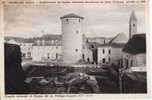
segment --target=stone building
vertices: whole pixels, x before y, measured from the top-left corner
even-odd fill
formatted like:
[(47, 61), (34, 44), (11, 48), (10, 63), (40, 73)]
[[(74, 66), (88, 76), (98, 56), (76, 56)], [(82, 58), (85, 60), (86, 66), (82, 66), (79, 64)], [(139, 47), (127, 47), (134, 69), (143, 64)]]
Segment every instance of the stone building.
[(61, 24), (62, 28), (62, 49), (63, 59), (63, 63), (76, 63), (80, 60), (82, 59), (82, 51), (83, 41), (82, 37), (83, 33), (83, 26), (82, 28), (83, 20), (84, 18), (75, 14), (71, 13), (71, 14), (64, 15), (63, 17), (60, 17), (62, 25)]
[(97, 55), (98, 63), (99, 65), (110, 64), (111, 62), (111, 46), (110, 48), (109, 44), (100, 44), (102, 45), (98, 45), (97, 50), (98, 57)]
[(34, 44), (33, 42), (32, 56), (32, 60), (35, 61), (56, 61), (61, 60), (62, 51), (61, 48), (61, 37), (63, 36), (59, 35), (43, 35), (43, 36), (36, 39), (35, 40)]
[(111, 63), (116, 64), (118, 64), (120, 59), (121, 59), (123, 54), (122, 51), (122, 50), (124, 46), (127, 42), (128, 40), (127, 36), (123, 33), (120, 33), (114, 37), (109, 43), (110, 49), (111, 47), (111, 56), (110, 54)]
[(32, 39), (19, 38), (15, 37), (5, 37), (5, 42), (7, 43), (19, 45), (21, 50), (22, 55), (22, 59), (25, 60), (26, 59), (27, 60), (32, 59), (32, 51), (33, 45), (32, 47), (33, 43), (34, 40)]
[(138, 67), (145, 67), (146, 65), (146, 35), (144, 34), (135, 34), (137, 35), (133, 35), (133, 36), (128, 42), (123, 49), (123, 65), (125, 68)]

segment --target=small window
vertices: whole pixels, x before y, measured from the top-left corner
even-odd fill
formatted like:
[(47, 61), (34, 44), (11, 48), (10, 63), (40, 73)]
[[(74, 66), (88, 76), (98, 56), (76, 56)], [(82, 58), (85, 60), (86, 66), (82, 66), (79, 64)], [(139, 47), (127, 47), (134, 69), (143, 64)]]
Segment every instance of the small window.
[(47, 59), (50, 59), (50, 55), (51, 54), (47, 53)]
[(135, 27), (135, 24), (133, 24), (133, 27)]
[(111, 50), (109, 48), (109, 54), (111, 54)]
[(102, 62), (105, 63), (105, 58), (104, 59), (103, 57)]
[(29, 59), (31, 56), (31, 52), (28, 52), (27, 54)]
[(91, 45), (91, 48), (94, 48), (94, 45)]
[(103, 48), (103, 53), (104, 55), (105, 51)]
[(133, 60), (131, 60), (131, 66), (133, 66)]
[(76, 53), (78, 50), (79, 49), (75, 49)]
[(77, 29), (76, 31), (77, 35), (79, 32)]
[(85, 57), (84, 54), (82, 54), (82, 58), (84, 61)]
[(66, 23), (67, 22), (70, 20), (66, 19)]
[(87, 62), (90, 62), (90, 58), (87, 58)]
[(81, 21), (79, 18), (79, 23)]
[(22, 57), (25, 58), (26, 54), (24, 53), (22, 53)]
[(108, 59), (109, 59), (109, 63), (111, 59), (110, 60), (110, 56)]
[(58, 53), (56, 53), (56, 59), (58, 59)]

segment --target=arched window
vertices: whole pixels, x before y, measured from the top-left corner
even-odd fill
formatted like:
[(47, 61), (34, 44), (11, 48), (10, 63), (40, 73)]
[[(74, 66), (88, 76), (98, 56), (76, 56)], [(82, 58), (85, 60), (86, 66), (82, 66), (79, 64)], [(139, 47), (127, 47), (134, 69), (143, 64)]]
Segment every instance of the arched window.
[(105, 51), (103, 48), (103, 53), (104, 55)]
[(103, 58), (102, 61), (102, 63), (105, 63), (105, 58)]
[(109, 54), (111, 54), (111, 50), (109, 48)]

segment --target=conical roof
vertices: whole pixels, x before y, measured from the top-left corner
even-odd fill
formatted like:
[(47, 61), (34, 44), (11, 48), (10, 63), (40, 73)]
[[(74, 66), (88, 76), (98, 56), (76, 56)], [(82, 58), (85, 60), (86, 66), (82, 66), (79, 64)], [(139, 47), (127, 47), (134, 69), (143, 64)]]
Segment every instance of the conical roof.
[(82, 17), (73, 13), (71, 13), (66, 15), (65, 15), (61, 17), (60, 18), (60, 19), (67, 18), (79, 18), (84, 19), (84, 17)]

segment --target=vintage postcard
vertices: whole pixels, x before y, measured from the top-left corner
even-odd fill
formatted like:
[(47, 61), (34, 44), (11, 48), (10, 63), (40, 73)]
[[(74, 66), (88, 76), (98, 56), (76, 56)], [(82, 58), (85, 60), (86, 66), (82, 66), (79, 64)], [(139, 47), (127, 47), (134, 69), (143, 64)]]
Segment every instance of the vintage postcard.
[(1, 63), (1, 96), (2, 100), (7, 100), (34, 99), (50, 99), (61, 99), (65, 100), (74, 99), (91, 99), (99, 100), (108, 98), (111, 99), (121, 99), (125, 98), (132, 99), (149, 99), (151, 95), (150, 86), (151, 82), (150, 77), (150, 67), (149, 34), (149, 7), (148, 0), (6, 0), (1, 2), (1, 33), (2, 58)]

